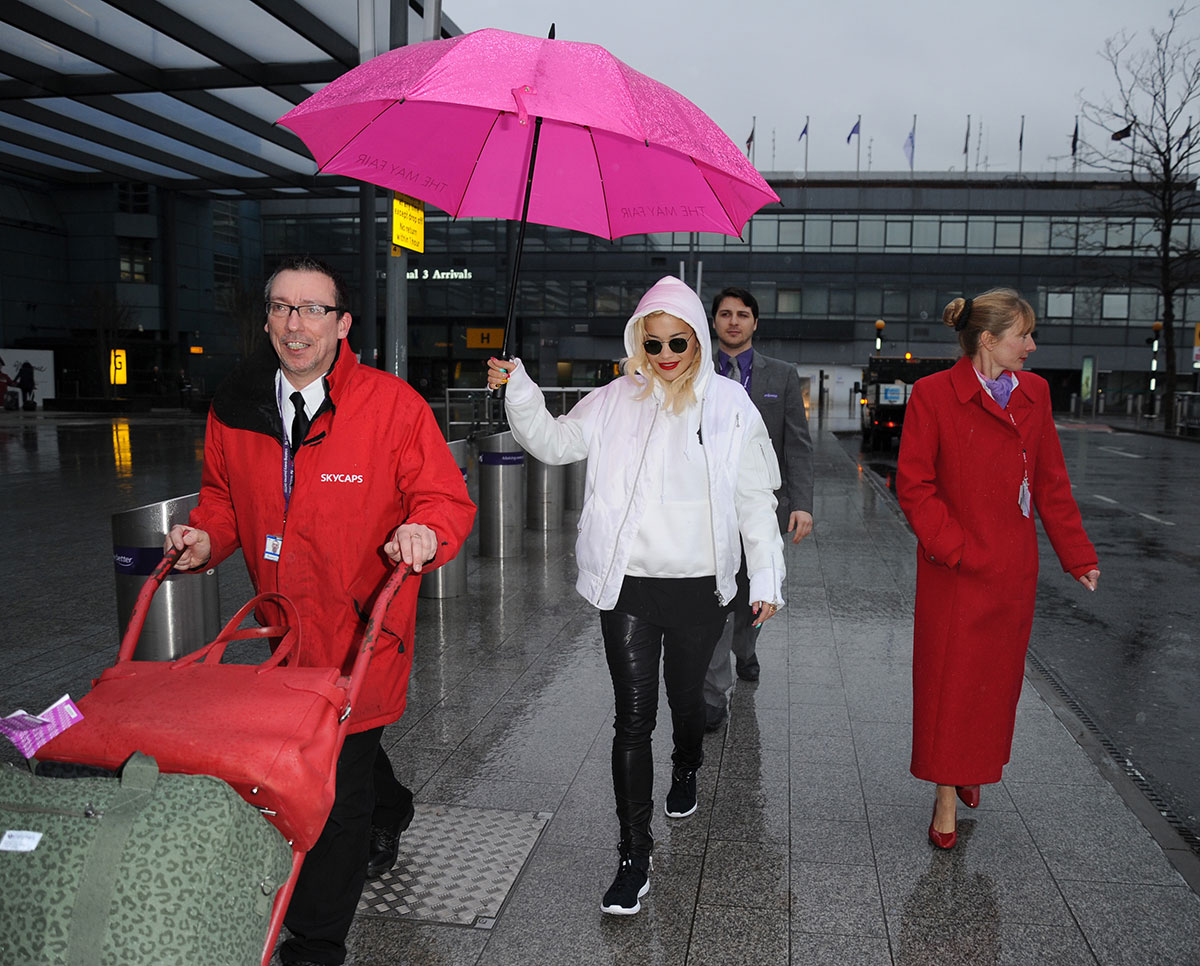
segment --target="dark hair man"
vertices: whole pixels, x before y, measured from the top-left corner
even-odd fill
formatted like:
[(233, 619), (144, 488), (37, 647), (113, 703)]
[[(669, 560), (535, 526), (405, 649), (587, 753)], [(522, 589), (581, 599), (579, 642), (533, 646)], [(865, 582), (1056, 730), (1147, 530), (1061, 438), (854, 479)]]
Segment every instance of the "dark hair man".
[[(751, 342), (758, 326), (759, 308), (756, 298), (744, 288), (727, 287), (716, 295), (712, 304), (713, 325), (720, 346), (714, 361), (718, 373), (741, 382), (764, 420), (779, 464), (783, 484), (776, 493), (779, 524), (798, 544), (813, 528), (812, 448), (800, 379), (793, 365), (755, 351)], [(716, 647), (705, 683), (708, 730), (716, 730), (725, 719), (734, 682), (730, 667), (730, 650), (735, 655), (738, 678), (757, 682), (761, 671), (755, 648), (759, 629), (753, 625), (755, 616), (748, 606), (748, 584), (744, 562), (738, 576), (738, 594), (733, 603), (733, 616)]]
[[(394, 564), (410, 565), (415, 573), (452, 560), (471, 529), (475, 508), (428, 404), (401, 378), (358, 363), (346, 340), (352, 321), (344, 289), (335, 270), (315, 259), (300, 257), (284, 262), (267, 283), (265, 321), (267, 344), (239, 365), (215, 393), (207, 425), (200, 500), (187, 525), (172, 527), (166, 542), (182, 551), (176, 569), (190, 570), (217, 565), (240, 546), (255, 590), (279, 591), (293, 601), (304, 623), (303, 665), (345, 667), (360, 641), (373, 603)], [(419, 580), (410, 579), (399, 589), (369, 666), (337, 767), (336, 798), (324, 830), (305, 861), (284, 922), (291, 936), (279, 950), (284, 965), (344, 963), (346, 938), (367, 872), (379, 742), (385, 725), (398, 719), (405, 708)]]

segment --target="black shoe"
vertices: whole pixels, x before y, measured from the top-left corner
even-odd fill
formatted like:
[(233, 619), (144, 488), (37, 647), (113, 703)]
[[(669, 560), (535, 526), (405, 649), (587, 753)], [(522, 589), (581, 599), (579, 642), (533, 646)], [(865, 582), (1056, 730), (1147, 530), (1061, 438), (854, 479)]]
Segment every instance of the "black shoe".
[(750, 682), (757, 682), (760, 677), (760, 666), (756, 656), (753, 656), (744, 662), (739, 658), (736, 663), (736, 672), (738, 677), (743, 680)]
[(696, 769), (690, 769), (675, 767), (673, 771), (671, 788), (667, 796), (664, 808), (667, 816), (673, 818), (682, 818), (693, 814), (697, 808)]
[(407, 810), (402, 817), (399, 824), (394, 829), (372, 825), (370, 833), (369, 858), (367, 869), (367, 879), (376, 879), (388, 872), (393, 868), (398, 858), (399, 836), (410, 826), (415, 813), (415, 809), (410, 799)]
[(639, 900), (650, 891), (648, 872), (651, 867), (651, 861), (649, 857), (630, 856), (622, 857), (616, 877), (602, 899), (601, 909), (603, 913), (615, 915), (634, 915), (642, 909)]
[(718, 708), (711, 705), (706, 705), (706, 718), (705, 731), (710, 733), (719, 729), (725, 722), (728, 716), (727, 708), (722, 707)]

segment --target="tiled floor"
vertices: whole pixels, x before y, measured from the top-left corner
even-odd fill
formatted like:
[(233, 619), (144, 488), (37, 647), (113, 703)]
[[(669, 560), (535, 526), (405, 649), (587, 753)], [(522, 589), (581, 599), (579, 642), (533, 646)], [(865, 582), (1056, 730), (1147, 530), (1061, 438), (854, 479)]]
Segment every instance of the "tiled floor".
[[(612, 696), (595, 612), (574, 593), (573, 525), (546, 534), (526, 531), (524, 556), (487, 560), (468, 548), (468, 596), (421, 602), (408, 711), (384, 739), (400, 775), (417, 792), (417, 818), (401, 840), (402, 864), (427, 853), (426, 885), (436, 891), (462, 872), (454, 844), (468, 852), (472, 829), (449, 829), (432, 818), (449, 814), (536, 819), (545, 826), (510, 851), (520, 871), (479, 929), (380, 909), (362, 911), (350, 937), (355, 966), (698, 964), (1150, 963), (1200, 964), (1200, 902), (1124, 798), (1029, 682), (1022, 693), (1012, 764), (975, 813), (960, 812), (960, 845), (950, 853), (935, 852), (924, 837), (933, 793), (908, 775), (909, 673), (914, 541), (890, 498), (847, 454), (825, 427), (817, 435), (816, 532), (789, 554), (788, 606), (759, 638), (763, 675), (758, 685), (738, 684), (728, 725), (706, 739), (697, 813), (677, 822), (658, 813), (652, 889), (637, 917), (604, 917), (598, 903), (615, 870), (617, 833), (609, 770)], [(105, 448), (110, 426), (38, 427), (31, 450), (29, 430), (7, 444), (0, 526), (10, 541), (0, 593), (5, 616), (0, 711), (44, 705), (67, 689), (78, 694), (115, 653), (104, 530), (112, 510), (192, 491), (198, 483), (195, 424), (134, 430), (134, 474), (116, 475)], [(223, 610), (230, 614), (248, 590), (234, 563), (222, 575)], [(659, 798), (670, 774), (668, 725), (655, 742)]]

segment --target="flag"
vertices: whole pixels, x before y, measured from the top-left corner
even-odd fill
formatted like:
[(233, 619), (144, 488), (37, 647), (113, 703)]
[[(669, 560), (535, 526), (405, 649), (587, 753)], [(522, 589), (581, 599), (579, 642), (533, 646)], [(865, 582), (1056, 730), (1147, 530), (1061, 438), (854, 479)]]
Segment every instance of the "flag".
[(1020, 129), (1018, 147), (1019, 152), (1023, 150), (1023, 138), (1025, 119), (1024, 115), (1022, 115)]
[(903, 146), (905, 156), (908, 162), (910, 170), (913, 170), (915, 147), (915, 129), (909, 132)]
[(855, 123), (848, 135), (847, 134), (846, 143), (849, 144), (852, 137), (859, 135), (860, 137), (860, 127), (861, 119), (855, 121)]
[(804, 139), (808, 132), (808, 123), (806, 120), (806, 123), (798, 138), (798, 142)]
[(753, 124), (751, 131), (746, 141), (746, 151), (748, 155), (752, 145), (754, 141), (755, 134), (755, 130)]
[(1111, 134), (1111, 141), (1120, 141), (1126, 139), (1132, 134), (1133, 128), (1133, 122), (1130, 122), (1127, 126)]
[(1078, 120), (1076, 119), (1073, 133), (1071, 141), (1071, 153), (1072, 157), (1076, 157), (1079, 135), (1078, 124)]
[(965, 156), (969, 154), (970, 130), (970, 117), (968, 114), (966, 131), (964, 139), (963, 154)]
[(1191, 122), (1190, 119), (1188, 125), (1184, 132), (1179, 139), (1176, 146), (1176, 151), (1182, 151), (1185, 143), (1189, 139), (1191, 132)]

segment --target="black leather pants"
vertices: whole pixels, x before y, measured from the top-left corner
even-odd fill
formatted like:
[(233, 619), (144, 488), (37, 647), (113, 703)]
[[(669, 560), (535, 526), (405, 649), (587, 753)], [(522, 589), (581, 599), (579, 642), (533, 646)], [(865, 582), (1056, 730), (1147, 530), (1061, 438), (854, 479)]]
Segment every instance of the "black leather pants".
[(672, 721), (674, 749), (672, 759), (676, 767), (698, 769), (703, 761), (703, 742), (706, 713), (702, 687), (712, 653), (725, 622), (725, 615), (703, 624), (683, 627), (663, 627), (624, 612), (601, 612), (601, 628), (614, 689), (615, 709), (612, 766), (616, 809), (621, 831), (622, 854), (649, 855), (653, 842), (650, 825), (653, 808), (653, 767), (651, 741), (656, 722), (659, 688), (658, 668), (661, 657)]

